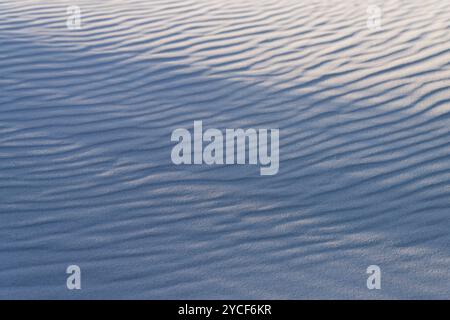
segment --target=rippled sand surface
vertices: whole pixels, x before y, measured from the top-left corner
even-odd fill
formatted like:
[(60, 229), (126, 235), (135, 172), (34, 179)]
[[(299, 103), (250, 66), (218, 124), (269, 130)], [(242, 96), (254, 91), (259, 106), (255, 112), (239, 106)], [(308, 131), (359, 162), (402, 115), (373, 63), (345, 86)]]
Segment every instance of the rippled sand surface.
[[(0, 258), (0, 298), (336, 298), (449, 298), (450, 288), (450, 2), (437, 0), (385, 1), (254, 0), (68, 1), (4, 0), (0, 2)], [(191, 128), (194, 120), (201, 120), (206, 128), (280, 128), (280, 172), (273, 177), (260, 176), (256, 166), (174, 166), (171, 161), (171, 132), (178, 127)], [(66, 290), (66, 266), (76, 264), (82, 268), (82, 291)], [(366, 267), (373, 264), (382, 268), (382, 290), (366, 289)], [(82, 30), (67, 30), (67, 6), (75, 4), (82, 8)], [(373, 3), (383, 9), (381, 31), (367, 28), (367, 7)]]

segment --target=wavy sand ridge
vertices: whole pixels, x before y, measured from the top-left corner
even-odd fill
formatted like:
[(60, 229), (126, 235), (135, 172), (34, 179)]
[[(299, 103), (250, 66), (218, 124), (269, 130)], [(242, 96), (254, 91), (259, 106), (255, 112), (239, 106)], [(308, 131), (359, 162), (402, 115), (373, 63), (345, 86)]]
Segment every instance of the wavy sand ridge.
[[(393, 1), (274, 1), (169, 0), (159, 1), (76, 1), (82, 10), (82, 30), (66, 29), (68, 1), (4, 1), (0, 2), (0, 237), (0, 298), (448, 298), (450, 274), (450, 124), (450, 2), (437, 0)], [(274, 177), (260, 177), (255, 166), (174, 166), (170, 159), (170, 133), (177, 127), (191, 128), (195, 119), (212, 128), (280, 128), (280, 172)], [(65, 267), (77, 263), (82, 269), (83, 290), (76, 292), (65, 289)], [(365, 268), (373, 263), (382, 267), (383, 276), (382, 291), (367, 291)], [(367, 7), (373, 3), (383, 8), (382, 30), (374, 31), (367, 27)]]

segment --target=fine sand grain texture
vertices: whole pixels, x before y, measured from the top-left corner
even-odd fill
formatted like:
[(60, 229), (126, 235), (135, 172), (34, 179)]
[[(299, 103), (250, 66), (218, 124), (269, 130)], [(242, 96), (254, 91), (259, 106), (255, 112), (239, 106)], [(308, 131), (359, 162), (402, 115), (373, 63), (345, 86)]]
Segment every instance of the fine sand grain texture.
[[(66, 299), (117, 298), (175, 299), (358, 298), (450, 298), (450, 0), (371, 1), (361, 0), (99, 0), (1, 0), (0, 14), (0, 298)], [(194, 120), (202, 120), (204, 128), (280, 128), (280, 169), (276, 176), (260, 176), (258, 166), (173, 165), (171, 134), (176, 128), (192, 128)], [(82, 290), (66, 289), (66, 267), (75, 263), (82, 269)], [(366, 267), (377, 264), (382, 270), (382, 290), (367, 290)], [(69, 30), (66, 25), (68, 5), (81, 7), (81, 29)], [(382, 9), (381, 29), (369, 28), (367, 8), (374, 4)]]

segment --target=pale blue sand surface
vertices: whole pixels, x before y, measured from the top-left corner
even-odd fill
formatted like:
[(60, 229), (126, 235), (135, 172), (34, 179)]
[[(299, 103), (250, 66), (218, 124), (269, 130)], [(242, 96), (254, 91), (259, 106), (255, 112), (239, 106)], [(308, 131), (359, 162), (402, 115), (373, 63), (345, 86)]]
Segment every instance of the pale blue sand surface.
[[(2, 0), (0, 10), (0, 298), (147, 298), (151, 299), (276, 298), (449, 298), (450, 286), (450, 2), (437, 0), (391, 1), (200, 0), (70, 1)], [(276, 176), (261, 177), (257, 166), (174, 166), (171, 161), (171, 132), (178, 127), (192, 128), (193, 120), (202, 120), (205, 128), (280, 128), (280, 171)], [(66, 290), (66, 266), (75, 264), (82, 268), (82, 290)], [(373, 3), (383, 8), (382, 29), (374, 32), (367, 27), (367, 7)], [(75, 4), (82, 8), (82, 30), (66, 29), (66, 7)], [(366, 267), (373, 264), (382, 268), (382, 290), (366, 289)]]

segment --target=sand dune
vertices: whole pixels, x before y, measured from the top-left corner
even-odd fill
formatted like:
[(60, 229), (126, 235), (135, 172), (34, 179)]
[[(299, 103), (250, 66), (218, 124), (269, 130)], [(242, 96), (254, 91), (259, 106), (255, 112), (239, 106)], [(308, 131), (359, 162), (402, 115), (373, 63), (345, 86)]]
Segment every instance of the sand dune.
[[(5, 0), (0, 3), (0, 231), (0, 298), (365, 298), (448, 298), (450, 291), (450, 1), (435, 0), (391, 1), (248, 0), (76, 1), (82, 12), (82, 29), (69, 31), (66, 26), (68, 1)], [(191, 128), (194, 120), (201, 120), (207, 128), (280, 128), (280, 170), (276, 176), (261, 177), (256, 166), (176, 166), (171, 163), (171, 132), (178, 127)], [(72, 263), (82, 267), (83, 290), (67, 291), (65, 268)], [(366, 289), (366, 267), (373, 264), (381, 266), (383, 274), (382, 291)], [(381, 30), (369, 29), (367, 7), (375, 4), (383, 9)]]

